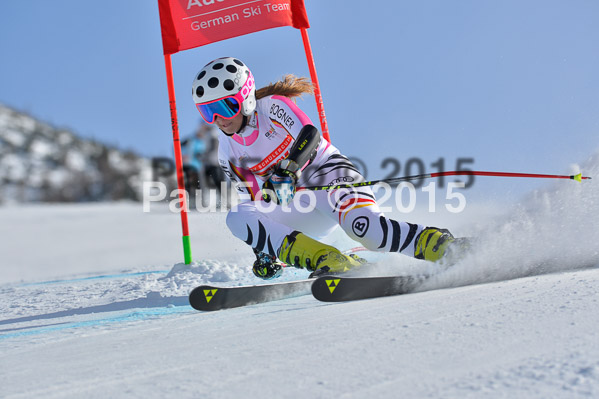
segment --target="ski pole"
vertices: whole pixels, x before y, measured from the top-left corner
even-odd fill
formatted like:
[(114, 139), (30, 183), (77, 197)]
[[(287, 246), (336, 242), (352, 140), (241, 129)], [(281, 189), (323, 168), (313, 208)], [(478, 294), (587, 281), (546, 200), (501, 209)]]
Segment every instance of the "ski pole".
[(406, 181), (416, 180), (430, 178), (434, 178), (444, 176), (458, 176), (465, 175), (484, 176), (507, 177), (545, 178), (556, 179), (569, 179), (582, 182), (582, 180), (591, 179), (591, 177), (584, 176), (580, 173), (575, 175), (558, 175), (540, 174), (522, 173), (502, 172), (480, 171), (447, 171), (443, 172), (438, 172), (427, 174), (423, 174), (385, 179), (362, 182), (357, 183), (322, 186), (317, 186), (297, 187), (297, 190), (326, 190), (358, 187), (375, 185), (381, 183), (394, 184)]

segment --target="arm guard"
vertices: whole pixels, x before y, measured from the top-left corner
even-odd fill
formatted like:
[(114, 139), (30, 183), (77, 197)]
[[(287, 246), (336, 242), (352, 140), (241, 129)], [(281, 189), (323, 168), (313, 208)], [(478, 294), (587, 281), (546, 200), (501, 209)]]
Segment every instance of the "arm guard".
[(264, 184), (262, 188), (263, 198), (267, 203), (271, 200), (271, 196), (267, 191), (274, 192), (276, 194), (275, 198), (278, 204), (288, 205), (291, 201), (295, 194), (295, 186), (301, 175), (302, 170), (315, 156), (321, 139), (319, 131), (312, 125), (307, 124), (303, 127), (293, 145), (287, 158), (280, 160), (274, 168), (274, 172), (270, 178)]
[(317, 128), (310, 124), (308, 124), (302, 128), (290, 151), (290, 153), (287, 159), (295, 162), (299, 167), (301, 171), (315, 156), (321, 139), (320, 133)]

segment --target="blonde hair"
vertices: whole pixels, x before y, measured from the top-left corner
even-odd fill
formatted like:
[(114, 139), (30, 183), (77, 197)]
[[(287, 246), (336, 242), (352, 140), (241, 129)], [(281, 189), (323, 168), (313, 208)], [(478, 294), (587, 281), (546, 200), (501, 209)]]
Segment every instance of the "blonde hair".
[(272, 83), (260, 89), (256, 90), (256, 99), (260, 99), (272, 95), (278, 95), (290, 98), (299, 97), (305, 94), (313, 94), (314, 88), (309, 79), (304, 77), (298, 77), (292, 74), (287, 74), (280, 79), (278, 82)]

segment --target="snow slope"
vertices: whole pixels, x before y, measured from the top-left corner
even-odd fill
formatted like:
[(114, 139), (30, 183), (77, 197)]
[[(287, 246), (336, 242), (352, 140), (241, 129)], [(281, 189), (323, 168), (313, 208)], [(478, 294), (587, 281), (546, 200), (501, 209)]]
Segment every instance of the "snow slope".
[[(446, 226), (459, 234), (479, 237), (476, 249), (464, 261), (425, 284), (421, 293), (341, 304), (322, 304), (307, 296), (214, 313), (195, 312), (187, 305), (186, 296), (193, 286), (205, 282), (225, 285), (255, 283), (247, 268), (253, 259), (245, 244), (235, 241), (224, 227), (224, 214), (190, 214), (195, 262), (191, 265), (177, 264), (181, 250), (179, 219), (163, 206), (153, 207), (151, 213), (143, 213), (138, 203), (57, 206), (0, 207), (0, 398), (111, 397), (204, 397), (209, 398), (276, 397), (289, 398), (436, 397), (562, 398), (599, 396), (599, 228), (599, 189), (595, 180), (581, 184), (569, 181), (552, 183), (513, 206), (488, 205), (470, 208), (460, 215), (416, 213), (409, 219)], [(433, 269), (437, 266), (396, 255), (379, 256), (370, 273), (393, 274)], [(599, 176), (599, 155), (580, 166), (586, 175)], [(305, 272), (288, 269), (282, 279), (305, 278)], [(352, 245), (339, 235), (329, 239), (341, 246)]]
[[(599, 364), (597, 294), (599, 274), (596, 269), (517, 280), (337, 305), (318, 303), (307, 296), (247, 308), (204, 314), (194, 313), (178, 298), (167, 301), (150, 298), (136, 301), (104, 297), (105, 305), (83, 305), (82, 302), (98, 303), (93, 290), (80, 289), (89, 283), (74, 283), (55, 286), (57, 294), (78, 286), (82, 296), (73, 304), (62, 304), (59, 294), (54, 299), (58, 308), (84, 306), (76, 311), (31, 312), (34, 316), (3, 322), (0, 384), (3, 397), (158, 397), (280, 397), (284, 398), (315, 397), (482, 397), (596, 397), (599, 392)], [(113, 285), (126, 289), (126, 284)]]

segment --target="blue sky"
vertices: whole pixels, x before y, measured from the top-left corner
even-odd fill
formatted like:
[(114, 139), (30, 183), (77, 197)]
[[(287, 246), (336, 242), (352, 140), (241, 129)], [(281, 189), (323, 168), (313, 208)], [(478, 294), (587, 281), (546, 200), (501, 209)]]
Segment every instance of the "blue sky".
[[(362, 158), (368, 166), (368, 178), (384, 178), (391, 170), (380, 166), (385, 157), (397, 158), (403, 165), (413, 156), (423, 161), (427, 172), (437, 171), (430, 164), (443, 157), (446, 171), (454, 168), (458, 158), (474, 158), (475, 169), (539, 173), (568, 173), (569, 164), (582, 162), (599, 147), (599, 1), (514, 0), (500, 1), (463, 0), (379, 1), (304, 0), (312, 27), (309, 31), (332, 140), (347, 155)], [(172, 140), (157, 4), (155, 0), (39, 1), (2, 2), (0, 6), (0, 102), (24, 111), (57, 126), (67, 127), (85, 137), (89, 137), (149, 156), (171, 156)], [(220, 56), (236, 56), (251, 67), (259, 87), (287, 73), (309, 76), (299, 31), (289, 28), (279, 28), (224, 41), (173, 55), (173, 62), (181, 136), (190, 134), (200, 119), (190, 96), (192, 78), (205, 63)], [(521, 191), (523, 187), (533, 183), (503, 179), (479, 178), (475, 186), (489, 195)], [(316, 124), (318, 120), (313, 97), (298, 102)]]

